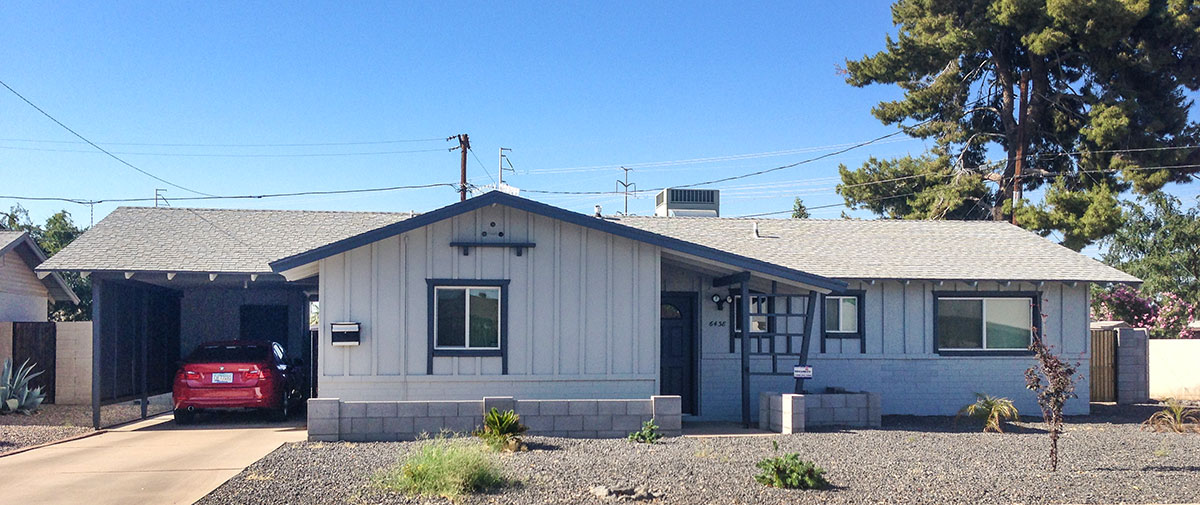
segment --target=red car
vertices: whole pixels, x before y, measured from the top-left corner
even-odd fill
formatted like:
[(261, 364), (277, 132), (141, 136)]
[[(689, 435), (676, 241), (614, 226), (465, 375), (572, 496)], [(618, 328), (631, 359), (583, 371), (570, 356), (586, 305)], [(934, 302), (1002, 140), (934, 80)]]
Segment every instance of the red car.
[(173, 386), (174, 417), (177, 423), (184, 424), (193, 422), (198, 411), (204, 409), (262, 409), (267, 411), (277, 420), (285, 419), (293, 405), (303, 401), (299, 361), (289, 363), (280, 343), (267, 341), (227, 341), (202, 344), (184, 361), (175, 376)]

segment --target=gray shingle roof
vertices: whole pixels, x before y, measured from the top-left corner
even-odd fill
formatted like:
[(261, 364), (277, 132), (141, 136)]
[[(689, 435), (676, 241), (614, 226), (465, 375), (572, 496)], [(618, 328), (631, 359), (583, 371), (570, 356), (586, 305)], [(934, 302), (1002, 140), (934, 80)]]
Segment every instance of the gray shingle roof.
[[(825, 277), (845, 279), (1018, 280), (1113, 282), (1141, 282), (1137, 278), (1008, 223), (971, 221), (865, 220), (815, 220), (676, 217), (667, 218), (627, 216), (612, 218), (615, 222), (659, 234), (700, 244)], [(760, 238), (753, 238), (754, 223), (759, 225)]]
[(25, 232), (16, 231), (0, 230), (0, 250), (8, 249), (10, 245), (11, 245), (23, 236)]
[[(680, 217), (666, 218), (627, 216), (607, 218), (616, 223), (816, 275), (844, 279), (890, 279), (1141, 282), (1134, 277), (1008, 223), (986, 222), (868, 220), (807, 220)], [(73, 243), (40, 266), (41, 270), (144, 271), (229, 273), (271, 273), (268, 263), (407, 219), (409, 213), (240, 210), (120, 207)], [(760, 238), (753, 238), (753, 223), (759, 224)]]
[(42, 270), (201, 272), (215, 273), (271, 273), (269, 262), (411, 217), (408, 213), (247, 210), (122, 207), (115, 210), (67, 247), (41, 265)]

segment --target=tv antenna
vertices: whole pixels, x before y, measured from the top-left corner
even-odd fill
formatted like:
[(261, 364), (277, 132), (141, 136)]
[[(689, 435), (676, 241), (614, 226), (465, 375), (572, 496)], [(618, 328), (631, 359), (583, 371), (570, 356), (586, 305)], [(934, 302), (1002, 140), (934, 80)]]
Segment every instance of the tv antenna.
[(170, 207), (170, 205), (164, 194), (167, 190), (166, 189), (156, 188), (155, 191), (155, 202), (154, 207), (159, 207), (160, 200), (165, 207)]
[(621, 168), (624, 172), (624, 181), (617, 179), (615, 188), (620, 187), (623, 189), (615, 189), (615, 191), (622, 192), (624, 193), (624, 208), (623, 215), (628, 215), (628, 200), (631, 186), (635, 192), (636, 190), (636, 183), (630, 183), (628, 180), (628, 174), (633, 169), (622, 166)]
[(504, 183), (503, 179), (503, 175), (506, 170), (504, 166), (506, 162), (509, 168), (507, 170), (515, 173), (515, 169), (505, 152), (507, 151), (511, 152), (512, 148), (507, 148), (499, 147), (498, 172), (498, 185), (497, 190)]

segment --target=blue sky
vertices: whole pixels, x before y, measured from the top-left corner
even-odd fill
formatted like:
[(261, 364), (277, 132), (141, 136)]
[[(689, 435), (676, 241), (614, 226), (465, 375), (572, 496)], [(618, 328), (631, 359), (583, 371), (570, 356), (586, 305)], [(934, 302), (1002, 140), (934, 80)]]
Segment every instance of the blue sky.
[[(853, 10), (795, 2), (767, 4), (564, 3), (362, 3), (254, 4), (237, 2), (78, 4), (67, 10), (47, 3), (7, 2), (0, 14), (0, 78), (60, 120), (139, 167), (182, 186), (213, 194), (254, 194), (457, 182), (459, 160), (445, 140), (351, 145), (247, 147), (243, 145), (378, 142), (438, 138), (468, 132), (478, 159), (469, 159), (470, 182), (490, 185), (499, 147), (509, 147), (517, 172), (505, 180), (525, 190), (612, 191), (622, 165), (641, 165), (630, 174), (640, 189), (683, 184), (783, 165), (895, 131), (873, 119), (868, 110), (879, 100), (900, 96), (896, 88), (847, 86), (836, 70), (843, 60), (879, 50), (892, 27), (887, 2), (855, 2)], [(98, 199), (151, 197), (164, 185), (90, 149), (5, 90), (0, 92), (0, 194)], [(869, 156), (888, 157), (924, 151), (923, 142), (900, 137), (818, 162), (721, 185), (725, 216), (787, 210), (796, 195), (812, 207), (843, 202), (833, 191), (838, 162), (856, 166)], [(386, 193), (174, 204), (178, 205), (256, 208), (425, 211), (458, 201), (453, 189), (438, 188)], [(620, 196), (527, 195), (546, 202), (589, 213), (597, 202), (608, 212), (620, 210)], [(25, 201), (36, 222), (64, 207), (86, 226), (88, 206)], [(629, 201), (632, 213), (652, 213), (652, 194)], [(844, 208), (814, 210), (814, 217), (836, 218)], [(657, 163), (752, 154), (716, 162)], [(1198, 185), (1172, 189), (1193, 202)], [(115, 207), (113, 203), (94, 206), (96, 222)], [(167, 198), (195, 196), (181, 189), (168, 188)], [(210, 144), (203, 147), (127, 144)], [(17, 202), (0, 198), (4, 209)]]

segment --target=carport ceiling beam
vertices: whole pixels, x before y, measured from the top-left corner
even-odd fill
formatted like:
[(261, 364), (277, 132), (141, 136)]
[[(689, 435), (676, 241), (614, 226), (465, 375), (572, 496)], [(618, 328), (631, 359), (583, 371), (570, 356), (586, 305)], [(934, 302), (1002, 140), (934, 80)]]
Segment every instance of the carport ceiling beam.
[(209, 277), (210, 282), (215, 281), (218, 276), (219, 275), (215, 273), (211, 273), (210, 272)]
[(167, 272), (166, 275), (166, 279), (169, 281), (173, 280), (175, 278), (176, 274), (175, 272)]

